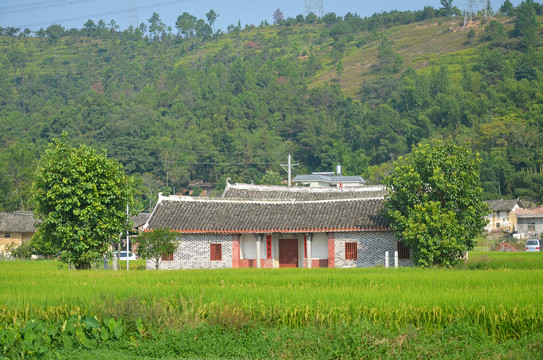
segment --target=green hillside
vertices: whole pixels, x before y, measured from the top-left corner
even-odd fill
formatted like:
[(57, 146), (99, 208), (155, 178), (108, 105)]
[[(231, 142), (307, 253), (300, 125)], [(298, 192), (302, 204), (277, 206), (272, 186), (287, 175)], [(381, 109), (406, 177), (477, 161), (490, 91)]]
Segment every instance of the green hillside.
[(275, 25), (229, 26), (227, 33), (215, 32), (202, 20), (189, 23), (190, 27), (171, 30), (156, 17), (136, 29), (120, 30), (103, 22), (88, 22), (80, 29), (65, 29), (56, 24), (32, 34), (12, 28), (0, 28), (0, 210), (30, 209), (29, 196), (34, 169), (47, 143), (67, 130), (72, 144), (87, 144), (117, 158), (137, 181), (141, 209), (150, 209), (158, 191), (169, 193), (188, 188), (191, 181), (198, 179), (221, 185), (227, 177), (243, 182), (276, 183), (285, 176), (279, 164), (284, 163), (289, 152), (301, 166), (296, 171), (332, 170), (336, 164), (342, 164), (345, 174), (358, 174), (377, 184), (389, 170), (391, 161), (409, 152), (412, 145), (429, 138), (450, 136), (458, 142), (468, 141), (484, 160), (480, 174), (487, 198), (524, 197), (543, 203), (542, 149), (543, 101), (542, 8), (538, 3), (524, 2), (510, 15), (499, 14), (488, 20), (478, 17), (464, 28), (462, 17), (441, 16), (443, 12), (427, 7), (421, 11), (381, 13), (365, 19), (353, 14), (288, 18)]

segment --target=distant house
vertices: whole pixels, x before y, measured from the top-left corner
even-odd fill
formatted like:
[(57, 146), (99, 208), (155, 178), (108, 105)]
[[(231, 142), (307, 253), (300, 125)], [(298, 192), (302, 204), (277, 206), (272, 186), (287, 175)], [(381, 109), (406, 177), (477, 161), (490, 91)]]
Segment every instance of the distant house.
[[(320, 188), (265, 186), (243, 184), (227, 185), (223, 197), (206, 199), (180, 196), (161, 197), (144, 229), (148, 231), (167, 227), (179, 232), (179, 245), (174, 254), (167, 254), (160, 265), (161, 269), (174, 269), (258, 267), (276, 268), (289, 267), (362, 267), (384, 265), (386, 252), (390, 252), (391, 262), (395, 251), (399, 251), (399, 266), (410, 266), (409, 250), (397, 241), (386, 220), (381, 215), (384, 199), (384, 187), (354, 188), (350, 189), (330, 188), (326, 191)], [(150, 261), (147, 267), (152, 268)]]
[(517, 231), (517, 219), (516, 212), (522, 205), (519, 199), (514, 199), (512, 200), (495, 200), (485, 201), (488, 205), (490, 212), (485, 218), (489, 221), (488, 222), (484, 230), (488, 232), (498, 231), (513, 232)]
[(535, 237), (540, 238), (541, 234), (543, 234), (543, 206), (531, 209), (527, 209), (521, 208), (516, 210), (517, 224), (517, 230), (521, 238), (526, 238)]
[(311, 187), (359, 187), (364, 185), (365, 181), (362, 177), (358, 176), (348, 176), (336, 175), (333, 173), (314, 173), (310, 175), (297, 175), (293, 180), (293, 182), (303, 185), (308, 185)]
[(365, 185), (365, 181), (362, 177), (358, 176), (344, 176), (342, 173), (342, 168), (339, 164), (336, 168), (336, 172), (314, 172), (310, 175), (298, 175), (292, 180), (299, 185), (308, 185), (311, 187), (361, 187)]
[(6, 252), (5, 251), (6, 246), (12, 243), (19, 245), (23, 242), (29, 241), (32, 237), (37, 229), (35, 225), (39, 222), (35, 219), (32, 211), (17, 211), (15, 212), (0, 212), (0, 253)]

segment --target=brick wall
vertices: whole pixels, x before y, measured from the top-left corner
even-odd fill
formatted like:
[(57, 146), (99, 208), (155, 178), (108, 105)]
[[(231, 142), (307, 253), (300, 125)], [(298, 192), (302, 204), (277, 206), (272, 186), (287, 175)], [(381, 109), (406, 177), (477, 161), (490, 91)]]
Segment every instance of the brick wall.
[[(317, 259), (313, 258), (311, 262), (312, 268), (324, 268), (328, 267), (328, 259)], [(307, 259), (304, 259), (303, 262), (303, 267), (306, 268), (307, 268)]]
[[(244, 259), (240, 260), (240, 266), (238, 267), (247, 268), (256, 268), (257, 260), (255, 259)], [(261, 268), (273, 268), (273, 259), (261, 259)]]
[[(220, 234), (183, 234), (178, 238), (179, 244), (177, 249), (174, 254), (174, 261), (162, 261), (158, 269), (202, 269), (225, 268), (231, 268), (233, 263), (232, 250), (233, 239), (232, 235)], [(218, 243), (222, 244), (222, 261), (210, 261), (210, 244), (216, 244)], [(147, 260), (146, 265), (147, 269), (154, 269), (154, 262), (151, 260)]]
[[(240, 259), (235, 257), (235, 252), (239, 250), (239, 236), (223, 234), (185, 234), (179, 237), (179, 245), (175, 253), (173, 261), (162, 261), (159, 269), (197, 269), (230, 268), (236, 264), (240, 267), (256, 267), (256, 259)], [(384, 255), (388, 250), (390, 258), (390, 266), (394, 267), (394, 253), (397, 249), (397, 242), (392, 231), (373, 231), (369, 232), (328, 233), (329, 251), (335, 251), (328, 259), (312, 259), (312, 267), (363, 267), (384, 266)], [(345, 242), (357, 242), (358, 260), (345, 260)], [(210, 244), (218, 244), (222, 244), (222, 261), (210, 261)], [(273, 268), (273, 259), (261, 259), (261, 268)], [(399, 259), (399, 266), (412, 266), (412, 261), (408, 259)], [(153, 260), (147, 260), (147, 269), (155, 269)], [(306, 266), (305, 258), (302, 265)], [(303, 246), (301, 255), (303, 257)]]
[[(365, 267), (384, 266), (385, 262), (385, 252), (388, 251), (390, 259), (390, 266), (394, 267), (394, 253), (397, 249), (397, 241), (392, 231), (370, 231), (366, 232), (343, 233), (339, 232), (334, 234), (334, 240), (335, 254), (334, 259), (335, 263), (335, 267)], [(356, 242), (358, 249), (358, 260), (345, 260), (345, 242)], [(412, 261), (409, 259), (399, 259), (398, 266), (412, 266)]]

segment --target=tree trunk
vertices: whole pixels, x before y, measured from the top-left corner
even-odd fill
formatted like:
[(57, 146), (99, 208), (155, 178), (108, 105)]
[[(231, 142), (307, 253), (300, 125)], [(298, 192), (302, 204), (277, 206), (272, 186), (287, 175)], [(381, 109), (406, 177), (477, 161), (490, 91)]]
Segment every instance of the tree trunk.
[(91, 266), (90, 262), (82, 262), (77, 265), (74, 267), (78, 270), (88, 270), (92, 267)]

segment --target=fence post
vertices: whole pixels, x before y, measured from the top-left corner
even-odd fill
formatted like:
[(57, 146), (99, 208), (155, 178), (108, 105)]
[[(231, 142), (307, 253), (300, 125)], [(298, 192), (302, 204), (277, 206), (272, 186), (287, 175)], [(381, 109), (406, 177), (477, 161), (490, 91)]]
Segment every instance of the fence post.
[(389, 252), (387, 251), (385, 251), (385, 268), (389, 268)]
[(397, 270), (398, 267), (398, 251), (395, 251), (394, 256), (394, 265)]

